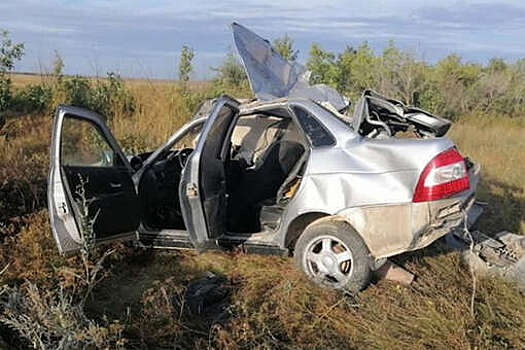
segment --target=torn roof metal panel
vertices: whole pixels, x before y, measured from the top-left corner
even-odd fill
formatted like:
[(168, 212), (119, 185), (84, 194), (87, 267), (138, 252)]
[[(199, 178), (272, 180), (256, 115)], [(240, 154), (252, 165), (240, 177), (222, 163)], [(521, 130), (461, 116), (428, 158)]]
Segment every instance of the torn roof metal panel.
[(250, 85), (257, 98), (263, 100), (269, 100), (287, 96), (299, 78), (307, 69), (297, 63), (292, 63), (286, 60), (278, 53), (273, 48), (269, 42), (241, 25), (233, 22), (232, 26), (234, 42), (249, 79)]
[(240, 24), (233, 22), (232, 27), (234, 42), (249, 80), (252, 91), (259, 100), (267, 101), (284, 97), (298, 97), (307, 98), (317, 102), (329, 102), (339, 111), (345, 109), (349, 102), (334, 89), (324, 84), (310, 85), (309, 80), (310, 72), (301, 64), (284, 59), (271, 45), (269, 41), (260, 37)]

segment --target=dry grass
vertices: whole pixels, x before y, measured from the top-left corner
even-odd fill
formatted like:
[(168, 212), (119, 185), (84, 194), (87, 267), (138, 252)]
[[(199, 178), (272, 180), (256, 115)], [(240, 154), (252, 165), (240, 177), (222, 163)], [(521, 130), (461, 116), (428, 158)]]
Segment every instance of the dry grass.
[(15, 73), (13, 74), (12, 75), (12, 82), (14, 87), (17, 88), (22, 87), (26, 85), (33, 84), (39, 84), (39, 83), (47, 81), (48, 78), (46, 76), (38, 74), (27, 74)]
[[(97, 286), (87, 308), (88, 314), (96, 320), (104, 317), (118, 319), (123, 326), (129, 348), (273, 348), (371, 348), (375, 349), (432, 348), (475, 348), (480, 349), (525, 348), (525, 299), (513, 285), (497, 280), (481, 280), (478, 285), (474, 317), (469, 312), (471, 281), (470, 273), (461, 264), (457, 255), (439, 242), (426, 249), (398, 257), (396, 261), (419, 276), (414, 284), (408, 288), (382, 280), (355, 297), (314, 287), (293, 269), (290, 259), (265, 256), (228, 253), (165, 252), (137, 251), (122, 247), (105, 263), (112, 275)], [(67, 287), (70, 282), (60, 267), (78, 265), (78, 259), (64, 259), (57, 254), (50, 232), (45, 204), (45, 183), (51, 122), (49, 116), (23, 116), (8, 121), (8, 139), (0, 138), (0, 221), (0, 267), (11, 264), (0, 281), (16, 284), (26, 279), (48, 288)], [(525, 199), (523, 175), (525, 171), (525, 124), (522, 120), (469, 116), (455, 124), (450, 134), (463, 153), (482, 164), (483, 176), (479, 197), (491, 204), (479, 225), (490, 234), (504, 228), (523, 234), (525, 230)], [(132, 117), (116, 116), (113, 127), (116, 137), (131, 147), (150, 148), (159, 145), (190, 115), (175, 85), (164, 82), (130, 81), (128, 85), (137, 99), (139, 107)], [(189, 281), (202, 276), (207, 270), (228, 277), (232, 291), (230, 320), (223, 326), (210, 328), (210, 323), (184, 309), (182, 295)], [(207, 88), (202, 83), (194, 89)]]
[(481, 163), (483, 175), (483, 182), (478, 194), (479, 199), (490, 203), (487, 214), (480, 220), (480, 227), (490, 232), (497, 232), (503, 228), (515, 232), (525, 233), (525, 136), (525, 120), (521, 118), (512, 119), (492, 117), (469, 116), (454, 125), (450, 135), (458, 145), (462, 153)]

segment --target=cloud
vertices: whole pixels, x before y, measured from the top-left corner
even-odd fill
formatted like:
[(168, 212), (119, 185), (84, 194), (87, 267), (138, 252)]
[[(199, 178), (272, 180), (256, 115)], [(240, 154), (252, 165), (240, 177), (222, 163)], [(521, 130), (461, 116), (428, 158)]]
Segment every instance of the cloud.
[(232, 42), (228, 24), (235, 20), (255, 30), (264, 37), (273, 38), (286, 32), (293, 38), (304, 59), (311, 42), (317, 42), (331, 50), (339, 50), (348, 45), (357, 45), (365, 39), (378, 51), (391, 39), (402, 47), (419, 49), (429, 60), (434, 60), (452, 51), (460, 53), (470, 60), (484, 60), (495, 55), (512, 58), (525, 56), (525, 49), (521, 45), (525, 30), (525, 7), (517, 1), (480, 1), (474, 2), (443, 0), (433, 6), (416, 0), (352, 2), (325, 0), (291, 0), (281, 3), (258, 0), (193, 1), (183, 0), (172, 2), (157, 0), (145, 2), (141, 0), (49, 0), (45, 2), (34, 0), (3, 0), (0, 4), (0, 27), (10, 30), (14, 39), (26, 42), (27, 55), (17, 69), (32, 70), (41, 65), (37, 62), (50, 61), (55, 48), (63, 55), (68, 73), (94, 74), (93, 70), (104, 71), (117, 68), (125, 75), (151, 75), (157, 77), (174, 77), (179, 49), (184, 43), (195, 48), (197, 77), (210, 75), (209, 66), (216, 65)]
[(445, 7), (429, 6), (420, 8), (412, 13), (415, 18), (423, 23), (430, 24), (435, 26), (446, 27), (454, 29), (475, 30), (484, 30), (487, 28), (509, 29), (518, 28), (523, 28), (525, 21), (525, 7), (512, 5), (505, 3), (496, 2), (494, 3), (484, 3), (468, 4), (462, 3), (449, 7)]

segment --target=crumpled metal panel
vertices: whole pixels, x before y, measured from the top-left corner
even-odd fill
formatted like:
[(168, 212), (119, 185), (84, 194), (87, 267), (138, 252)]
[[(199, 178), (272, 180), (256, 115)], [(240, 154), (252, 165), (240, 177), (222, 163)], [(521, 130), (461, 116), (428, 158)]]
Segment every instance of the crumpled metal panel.
[(432, 114), (419, 108), (412, 106), (407, 106), (400, 101), (388, 98), (377, 93), (371, 90), (365, 90), (355, 106), (352, 124), (354, 130), (360, 130), (365, 120), (369, 120), (371, 111), (378, 109), (388, 111), (387, 113), (382, 113), (382, 120), (375, 120), (376, 125), (394, 122), (394, 124), (411, 125), (424, 134), (439, 137), (444, 136), (451, 126), (451, 122), (444, 118)]
[(338, 110), (342, 110), (349, 104), (335, 89), (323, 84), (309, 85), (309, 73), (303, 65), (285, 60), (279, 53), (274, 50), (269, 41), (262, 38), (238, 23), (232, 23), (234, 42), (248, 77), (252, 91), (259, 100), (267, 101), (283, 97), (299, 97), (309, 99), (318, 102), (329, 102)]
[(254, 94), (261, 100), (270, 100), (275, 98), (288, 96), (289, 92), (296, 84), (300, 76), (306, 72), (306, 69), (301, 65), (297, 63), (291, 63), (281, 57), (272, 47), (270, 43), (241, 25), (233, 22), (232, 26), (234, 41), (249, 79)]
[[(336, 144), (332, 146), (311, 148), (307, 167), (301, 180), (300, 186), (292, 199), (288, 204), (282, 226), (285, 230), (293, 220), (303, 214), (311, 212), (323, 213), (344, 218), (358, 231), (375, 257), (384, 257), (423, 247), (445, 234), (450, 227), (462, 223), (451, 216), (443, 230), (432, 230), (431, 225), (445, 221), (435, 219), (440, 209), (456, 203), (466, 202), (476, 187), (473, 180), (471, 190), (448, 200), (417, 204), (412, 202), (413, 192), (421, 173), (430, 160), (440, 153), (454, 146), (453, 142), (448, 138), (406, 139), (395, 138), (378, 140), (360, 136), (346, 124), (336, 118), (328, 111), (309, 101), (290, 100), (289, 105), (305, 108), (327, 127), (336, 140)], [(284, 239), (282, 235), (280, 244), (284, 245)], [(478, 174), (472, 174), (472, 179), (477, 178)]]

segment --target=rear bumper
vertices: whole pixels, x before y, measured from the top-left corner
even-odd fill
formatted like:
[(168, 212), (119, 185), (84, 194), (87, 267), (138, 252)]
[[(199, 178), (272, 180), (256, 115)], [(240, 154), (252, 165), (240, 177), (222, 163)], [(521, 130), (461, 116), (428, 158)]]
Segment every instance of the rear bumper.
[(458, 230), (463, 230), (466, 218), (467, 222), (467, 226), (472, 226), (479, 217), (483, 210), (482, 206), (476, 203), (475, 194), (480, 177), (480, 164), (474, 164), (469, 170), (469, 190), (453, 197), (442, 200), (430, 202), (427, 203), (430, 211), (430, 221), (427, 226), (423, 231), (417, 231), (413, 232), (415, 238), (405, 251), (410, 251), (424, 248), (436, 240), (453, 231)]
[[(410, 251), (420, 249), (425, 247), (445, 235), (456, 230), (463, 230), (465, 217), (467, 218), (467, 225), (470, 226), (479, 218), (483, 210), (482, 206), (476, 203), (474, 195), (472, 195), (464, 201), (460, 201), (455, 203), (451, 206), (442, 207), (438, 209), (438, 214), (432, 223), (428, 225), (427, 229), (420, 234), (415, 233), (415, 238), (410, 246), (405, 251)], [(439, 205), (434, 206), (439, 207)]]
[(468, 224), (472, 224), (482, 212), (482, 207), (475, 203), (475, 193), (480, 176), (480, 165), (474, 164), (469, 170), (469, 177), (470, 185), (468, 190), (449, 198), (441, 200), (428, 202), (362, 207), (358, 208), (351, 208), (341, 211), (339, 215), (346, 219), (361, 235), (374, 258), (383, 258), (423, 248), (450, 232), (457, 229), (463, 229), (465, 214), (468, 219)]

